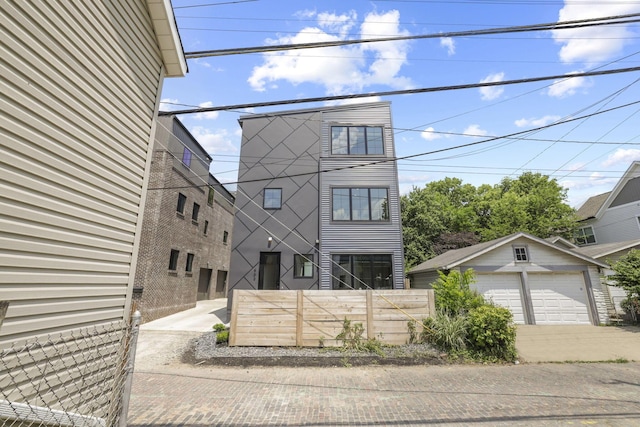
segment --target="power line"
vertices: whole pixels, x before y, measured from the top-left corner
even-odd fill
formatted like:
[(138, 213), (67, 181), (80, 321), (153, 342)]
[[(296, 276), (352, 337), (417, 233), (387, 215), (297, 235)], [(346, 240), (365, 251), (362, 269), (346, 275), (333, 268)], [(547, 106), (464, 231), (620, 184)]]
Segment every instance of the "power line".
[[(543, 126), (501, 136), (454, 146), (431, 151), (399, 157), (388, 158), (357, 164), (316, 171), (262, 178), (224, 183), (227, 184), (238, 184), (254, 182), (272, 181), (278, 179), (292, 178), (317, 174), (320, 173), (326, 173), (343, 170), (354, 169), (361, 167), (399, 161), (453, 150), (482, 144), (501, 139), (508, 139), (523, 134), (548, 128), (602, 114), (631, 106), (632, 105), (640, 104), (640, 100), (581, 116), (568, 119), (561, 122), (557, 122)], [(183, 186), (178, 186), (174, 187), (163, 187), (149, 188), (149, 190), (162, 190), (169, 189), (188, 188)]]
[(420, 35), (400, 36), (382, 37), (370, 39), (361, 39), (341, 40), (294, 44), (224, 49), (189, 52), (184, 54), (186, 59), (190, 59), (206, 57), (236, 55), (241, 54), (274, 52), (292, 50), (344, 46), (357, 44), (424, 39), (441, 38), (464, 37), (511, 33), (558, 30), (581, 28), (596, 26), (626, 24), (640, 22), (640, 19), (630, 19), (638, 18), (640, 14), (628, 14), (605, 17), (558, 22), (476, 30), (459, 31)]
[(178, 9), (195, 8), (202, 7), (217, 6), (221, 5), (234, 4), (259, 1), (257, 0), (238, 0), (234, 1), (222, 2), (216, 3), (212, 3), (193, 5), (174, 7), (172, 8), (174, 9)]
[(158, 115), (172, 115), (201, 113), (208, 112), (234, 110), (251, 108), (283, 105), (356, 99), (363, 98), (426, 93), (455, 90), (519, 84), (560, 79), (567, 79), (616, 74), (640, 71), (640, 67), (628, 67), (615, 69), (583, 72), (579, 73), (544, 76), (494, 82), (485, 82), (457, 85), (412, 89), (355, 94), (330, 96), (273, 101), (213, 107), (203, 107), (188, 109), (169, 111), (161, 111)]

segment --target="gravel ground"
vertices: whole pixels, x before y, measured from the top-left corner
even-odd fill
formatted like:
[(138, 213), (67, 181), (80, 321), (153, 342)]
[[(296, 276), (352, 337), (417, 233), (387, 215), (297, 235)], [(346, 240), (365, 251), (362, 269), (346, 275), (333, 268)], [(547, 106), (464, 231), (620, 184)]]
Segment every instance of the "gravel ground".
[(186, 347), (182, 357), (183, 363), (234, 366), (359, 366), (373, 364), (392, 365), (440, 364), (447, 363), (446, 356), (441, 354), (429, 345), (419, 344), (385, 347), (381, 348), (382, 354), (363, 351), (349, 351), (339, 348), (255, 347), (229, 347), (225, 345), (215, 345), (215, 332), (208, 332), (195, 339), (191, 340)]

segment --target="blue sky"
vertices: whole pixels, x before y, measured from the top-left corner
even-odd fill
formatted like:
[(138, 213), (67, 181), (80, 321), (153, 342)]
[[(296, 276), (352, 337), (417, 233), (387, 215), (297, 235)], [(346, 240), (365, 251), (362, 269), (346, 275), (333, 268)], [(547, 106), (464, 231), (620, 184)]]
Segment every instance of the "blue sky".
[[(189, 72), (185, 78), (165, 79), (160, 110), (201, 106), (215, 106), (477, 83), (569, 74), (591, 70), (634, 67), (640, 65), (639, 24), (566, 30), (388, 42), (262, 54), (249, 54), (188, 60)], [(577, 1), (532, 0), (368, 1), (250, 1), (172, 0), (184, 52), (283, 44), (392, 36), (432, 34), (640, 13), (640, 4), (621, 0)], [(556, 178), (568, 191), (570, 204), (576, 208), (590, 196), (610, 190), (633, 160), (640, 160), (640, 103), (520, 136), (525, 139), (504, 139), (398, 161), (401, 193), (448, 176), (476, 185), (497, 183), (506, 176), (515, 177), (524, 171), (540, 172)], [(588, 115), (638, 101), (640, 73), (621, 74), (430, 93), (384, 97), (391, 104), (397, 157), (426, 153), (547, 125), (561, 120)], [(294, 105), (179, 116), (185, 125), (213, 157), (211, 172), (222, 182), (236, 182), (241, 133), (237, 118), (248, 112), (262, 113), (319, 106), (326, 104), (298, 104)], [(381, 100), (373, 97), (358, 102)]]

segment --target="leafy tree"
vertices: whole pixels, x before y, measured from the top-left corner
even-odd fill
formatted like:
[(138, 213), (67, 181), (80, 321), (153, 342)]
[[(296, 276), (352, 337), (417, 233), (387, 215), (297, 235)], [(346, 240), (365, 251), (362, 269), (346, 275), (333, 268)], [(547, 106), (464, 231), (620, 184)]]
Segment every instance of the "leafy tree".
[(625, 255), (612, 265), (615, 274), (609, 277), (616, 282), (615, 285), (624, 289), (627, 294), (627, 300), (622, 303), (626, 308), (635, 310), (635, 315), (640, 314), (640, 250), (632, 249)]

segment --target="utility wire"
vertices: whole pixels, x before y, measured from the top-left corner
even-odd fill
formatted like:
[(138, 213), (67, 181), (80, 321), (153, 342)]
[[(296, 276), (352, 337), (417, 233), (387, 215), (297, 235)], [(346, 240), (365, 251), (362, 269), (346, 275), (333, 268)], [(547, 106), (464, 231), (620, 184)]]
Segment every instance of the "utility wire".
[(328, 41), (296, 44), (292, 44), (211, 50), (188, 52), (184, 54), (186, 59), (254, 53), (262, 53), (304, 49), (332, 47), (369, 43), (439, 38), (466, 37), (499, 34), (570, 29), (583, 28), (597, 26), (625, 24), (640, 22), (640, 14), (626, 14), (606, 17), (527, 25), (485, 29), (449, 32), (432, 34), (403, 36), (396, 36), (367, 39), (357, 39)]
[(162, 111), (157, 114), (161, 115), (169, 115), (190, 114), (261, 107), (304, 103), (333, 101), (386, 96), (425, 93), (486, 87), (509, 85), (561, 79), (567, 79), (578, 78), (634, 72), (640, 71), (640, 67), (623, 68), (584, 72), (580, 73), (544, 76), (494, 82), (486, 82), (457, 85), (412, 89), (355, 94), (330, 96), (273, 101), (222, 106), (204, 107), (170, 111)]

